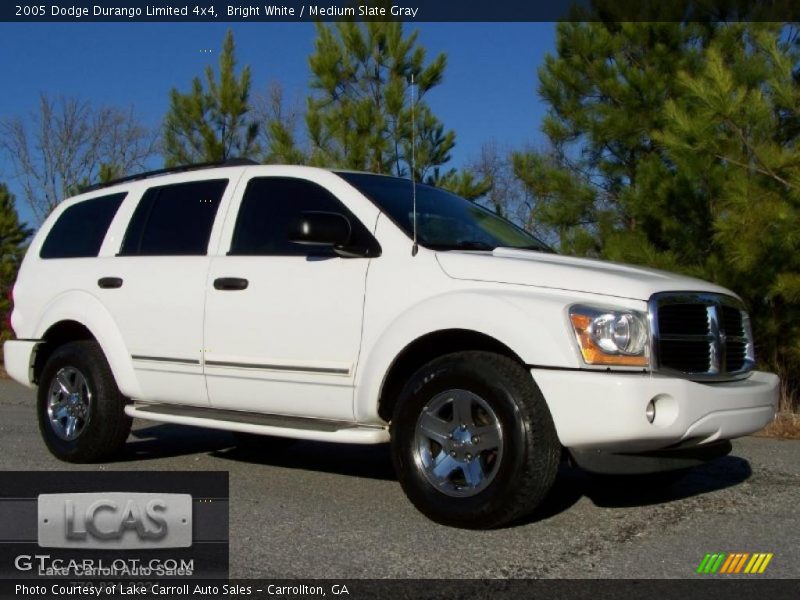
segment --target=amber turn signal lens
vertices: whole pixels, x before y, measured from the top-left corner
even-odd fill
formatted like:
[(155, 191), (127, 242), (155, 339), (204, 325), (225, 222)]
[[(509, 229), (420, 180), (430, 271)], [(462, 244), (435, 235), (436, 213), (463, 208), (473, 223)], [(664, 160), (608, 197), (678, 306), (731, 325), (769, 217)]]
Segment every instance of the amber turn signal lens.
[(596, 345), (591, 335), (591, 326), (593, 319), (587, 315), (579, 314), (571, 314), (570, 318), (575, 331), (584, 361), (588, 364), (597, 365), (646, 367), (648, 364), (648, 359), (644, 354), (638, 355), (609, 354), (605, 352)]

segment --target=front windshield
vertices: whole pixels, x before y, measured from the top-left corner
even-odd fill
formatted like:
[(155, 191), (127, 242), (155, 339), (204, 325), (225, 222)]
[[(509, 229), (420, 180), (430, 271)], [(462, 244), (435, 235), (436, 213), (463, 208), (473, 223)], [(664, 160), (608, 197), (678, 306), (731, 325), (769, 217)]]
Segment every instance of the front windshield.
[[(420, 244), (436, 250), (492, 250), (498, 247), (506, 247), (545, 251), (552, 251), (543, 243), (512, 223), (479, 206), (445, 190), (426, 185), (416, 184), (417, 223), (417, 238)], [(336, 173), (370, 199), (411, 237), (413, 233), (413, 199), (411, 182), (405, 179), (362, 173), (339, 172)]]

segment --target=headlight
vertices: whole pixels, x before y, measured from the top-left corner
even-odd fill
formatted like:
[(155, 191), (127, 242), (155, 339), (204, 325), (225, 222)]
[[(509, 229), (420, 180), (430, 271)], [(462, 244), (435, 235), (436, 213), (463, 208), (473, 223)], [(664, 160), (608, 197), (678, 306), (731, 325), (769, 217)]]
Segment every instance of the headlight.
[(591, 365), (640, 366), (645, 368), (648, 364), (647, 348), (648, 342), (648, 327), (646, 315), (637, 311), (629, 310), (613, 310), (576, 304), (570, 308), (569, 315), (584, 362)]

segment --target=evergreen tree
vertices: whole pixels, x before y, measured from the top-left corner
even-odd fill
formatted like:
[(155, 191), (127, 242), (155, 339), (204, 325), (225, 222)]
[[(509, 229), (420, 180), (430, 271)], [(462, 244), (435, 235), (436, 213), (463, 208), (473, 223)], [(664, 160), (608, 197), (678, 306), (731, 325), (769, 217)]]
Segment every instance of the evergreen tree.
[[(408, 177), (412, 158), (412, 114), (415, 128), (416, 180), (435, 184), (441, 181), (453, 186), (463, 176), (442, 168), (450, 159), (450, 153), (455, 144), (455, 132), (446, 129), (424, 101), (428, 92), (441, 83), (446, 63), (445, 55), (440, 54), (427, 64), (425, 49), (418, 44), (416, 31), (406, 36), (401, 22), (343, 22), (330, 25), (318, 24), (314, 51), (309, 60), (312, 76), (305, 120), (309, 147), (302, 153), (296, 146), (297, 135), (278, 118), (268, 121), (269, 156), (321, 166), (347, 168)], [(475, 193), (474, 185), (455, 187)]]
[(538, 193), (542, 218), (558, 231), (563, 249), (579, 253), (609, 255), (609, 239), (628, 246), (626, 259), (659, 263), (667, 268), (687, 263), (706, 253), (703, 234), (709, 221), (700, 203), (695, 201), (691, 184), (664, 159), (652, 133), (663, 128), (666, 121), (664, 106), (667, 99), (680, 94), (677, 72), (696, 70), (702, 58), (704, 46), (715, 30), (702, 24), (577, 22), (558, 25), (557, 56), (548, 56), (539, 72), (541, 97), (551, 106), (542, 126), (552, 146), (551, 153), (516, 156), (517, 173)]
[(250, 66), (246, 66), (237, 77), (233, 32), (229, 30), (225, 37), (220, 57), (218, 79), (210, 65), (205, 70), (205, 85), (199, 77), (193, 78), (190, 92), (182, 93), (175, 89), (170, 91), (170, 108), (165, 120), (164, 148), (166, 166), (194, 163), (223, 161), (232, 158), (254, 157), (258, 150), (256, 140), (258, 132), (258, 124), (251, 114), (251, 108), (249, 100), (251, 84)]
[(257, 102), (257, 110), (260, 121), (264, 123), (262, 134), (267, 151), (263, 158), (263, 162), (267, 164), (305, 164), (308, 159), (298, 143), (298, 125), (301, 115), (300, 103), (296, 101), (286, 103), (282, 86), (276, 82), (272, 82), (267, 89), (267, 93), (259, 98)]
[(25, 251), (25, 243), (33, 232), (20, 222), (15, 206), (14, 199), (4, 184), (0, 183), (0, 316), (2, 320), (0, 324), (0, 359), (2, 355), (2, 342), (11, 337), (11, 332), (7, 328), (5, 318), (11, 308), (8, 301), (8, 293), (15, 281), (17, 272)]
[(782, 375), (784, 387), (784, 408), (789, 408), (793, 397), (796, 405), (800, 370), (800, 160), (800, 86), (798, 82), (799, 50), (795, 31), (775, 23), (757, 23), (727, 27), (709, 46), (702, 67), (694, 73), (680, 72), (677, 78), (684, 95), (666, 102), (666, 127), (655, 136), (676, 168), (701, 190), (711, 219), (706, 241), (710, 249), (702, 273), (736, 290), (746, 301), (753, 314), (758, 354), (767, 365)]
[[(487, 178), (480, 178), (473, 170), (466, 170), (458, 171), (452, 169), (443, 176), (439, 177), (436, 169), (434, 175), (428, 178), (427, 182), (450, 191), (466, 199), (475, 201), (485, 196), (493, 188), (493, 183), (491, 179)], [(493, 208), (496, 206), (489, 205)]]
[(559, 24), (556, 56), (548, 56), (539, 73), (541, 95), (551, 107), (542, 127), (552, 146), (548, 152), (516, 154), (514, 168), (535, 200), (536, 218), (553, 229), (565, 251), (666, 268), (706, 278), (736, 289), (746, 297), (756, 328), (757, 352), (767, 367), (786, 373), (788, 387), (796, 387), (800, 354), (797, 333), (800, 299), (797, 220), (800, 154), (797, 147), (798, 118), (797, 47), (792, 31), (778, 24), (758, 23), (599, 22)]

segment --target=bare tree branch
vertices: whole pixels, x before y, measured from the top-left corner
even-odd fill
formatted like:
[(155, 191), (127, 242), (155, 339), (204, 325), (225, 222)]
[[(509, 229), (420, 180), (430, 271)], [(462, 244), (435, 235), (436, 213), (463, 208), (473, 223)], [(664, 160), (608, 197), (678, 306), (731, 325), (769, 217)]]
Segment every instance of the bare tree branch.
[(98, 180), (102, 172), (106, 175), (121, 176), (143, 168), (146, 162), (155, 152), (156, 137), (136, 119), (132, 108), (126, 111), (118, 108), (105, 106), (95, 107), (88, 101), (62, 96), (54, 98), (41, 94), (38, 111), (32, 111), (26, 120), (19, 116), (0, 120), (0, 148), (8, 154), (23, 192), (23, 198), (30, 207), (37, 221), (41, 222), (62, 199), (76, 192), (78, 188)]

